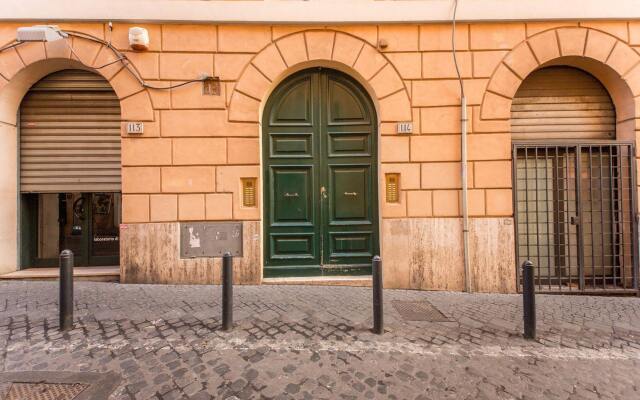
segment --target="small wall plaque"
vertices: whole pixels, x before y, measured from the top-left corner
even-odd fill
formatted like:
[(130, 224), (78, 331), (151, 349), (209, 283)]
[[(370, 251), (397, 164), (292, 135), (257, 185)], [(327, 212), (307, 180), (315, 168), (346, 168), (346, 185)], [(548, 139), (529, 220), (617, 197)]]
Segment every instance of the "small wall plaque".
[(143, 134), (144, 130), (144, 123), (142, 122), (127, 122), (126, 129), (127, 134)]
[(221, 96), (221, 83), (219, 77), (208, 77), (202, 81), (202, 94), (212, 96)]
[(180, 258), (186, 258), (209, 257), (222, 257), (227, 250), (234, 256), (242, 257), (243, 245), (243, 240), (242, 223), (224, 222), (193, 222), (193, 223), (180, 223)]
[(412, 122), (398, 122), (397, 125), (397, 133), (402, 134), (409, 134), (413, 132), (413, 126)]

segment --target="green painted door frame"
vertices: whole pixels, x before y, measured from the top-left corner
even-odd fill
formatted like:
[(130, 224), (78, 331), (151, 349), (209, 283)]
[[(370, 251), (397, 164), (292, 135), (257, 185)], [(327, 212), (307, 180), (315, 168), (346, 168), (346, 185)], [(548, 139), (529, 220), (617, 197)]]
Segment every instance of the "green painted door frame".
[(361, 85), (345, 74), (330, 69), (314, 68), (294, 74), (277, 87), (267, 102), (263, 116), (264, 240), (264, 276), (296, 276), (370, 273), (371, 257), (379, 253), (377, 170), (377, 120), (372, 102)]

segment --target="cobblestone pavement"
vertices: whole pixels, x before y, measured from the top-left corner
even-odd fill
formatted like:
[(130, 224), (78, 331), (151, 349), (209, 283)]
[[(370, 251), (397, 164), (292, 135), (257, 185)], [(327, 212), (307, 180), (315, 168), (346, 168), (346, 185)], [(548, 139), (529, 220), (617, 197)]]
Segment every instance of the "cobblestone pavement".
[[(288, 286), (235, 286), (235, 330), (227, 334), (220, 330), (220, 286), (170, 286), (75, 282), (75, 329), (63, 335), (57, 329), (57, 282), (0, 282), (0, 371), (117, 371), (123, 380), (110, 399), (237, 399), (374, 399), (526, 399), (640, 399), (640, 298), (538, 295), (538, 341), (522, 340), (521, 296), (385, 290), (385, 335), (371, 334), (371, 288)], [(405, 322), (392, 306), (393, 300), (429, 301), (449, 318), (449, 322)]]

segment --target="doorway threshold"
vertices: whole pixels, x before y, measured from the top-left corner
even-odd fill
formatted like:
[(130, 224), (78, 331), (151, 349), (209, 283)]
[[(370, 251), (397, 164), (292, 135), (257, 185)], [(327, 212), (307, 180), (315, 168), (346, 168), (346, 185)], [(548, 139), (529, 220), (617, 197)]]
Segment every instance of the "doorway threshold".
[[(119, 282), (120, 278), (120, 266), (101, 266), (99, 267), (76, 267), (73, 269), (74, 273), (74, 280), (105, 282)], [(59, 280), (59, 268), (39, 268), (28, 268), (1, 275), (0, 280)]]
[(371, 287), (372, 283), (371, 275), (359, 275), (355, 276), (340, 276), (296, 277), (281, 277), (263, 278), (262, 283), (270, 285), (303, 285), (326, 286), (342, 286), (365, 287)]

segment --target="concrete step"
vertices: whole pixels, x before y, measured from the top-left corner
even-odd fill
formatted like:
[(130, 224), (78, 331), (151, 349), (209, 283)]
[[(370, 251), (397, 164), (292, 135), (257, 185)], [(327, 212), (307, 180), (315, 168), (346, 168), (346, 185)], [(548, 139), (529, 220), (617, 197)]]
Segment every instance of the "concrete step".
[[(119, 282), (120, 278), (120, 266), (102, 266), (100, 267), (78, 267), (74, 268), (74, 280), (102, 282)], [(59, 268), (27, 268), (17, 271), (0, 275), (0, 280), (59, 280)]]
[(371, 287), (371, 275), (364, 275), (362, 276), (333, 276), (311, 277), (294, 277), (272, 278), (263, 278), (262, 283), (268, 285), (301, 285), (324, 286), (342, 286), (365, 287)]

